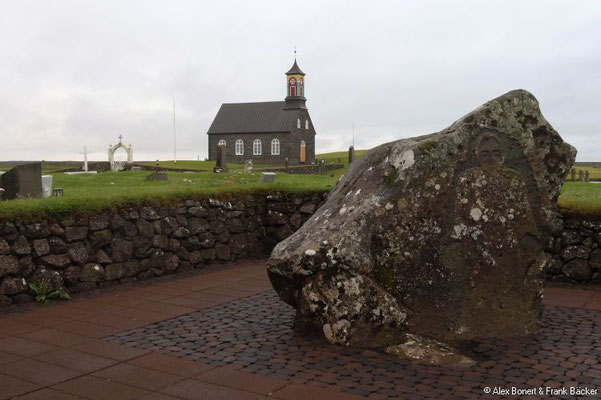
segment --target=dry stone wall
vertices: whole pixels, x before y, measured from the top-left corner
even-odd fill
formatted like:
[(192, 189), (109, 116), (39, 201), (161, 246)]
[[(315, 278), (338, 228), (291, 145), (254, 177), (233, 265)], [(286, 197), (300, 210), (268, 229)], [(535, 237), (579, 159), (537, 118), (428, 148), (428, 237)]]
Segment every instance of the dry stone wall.
[(275, 193), (267, 194), (237, 195), (228, 200), (207, 199), (182, 201), (173, 205), (128, 207), (82, 216), (72, 216), (53, 220), (23, 221), (18, 218), (0, 221), (0, 306), (31, 301), (33, 292), (28, 288), (29, 282), (53, 289), (62, 288), (72, 293), (82, 292), (123, 282), (142, 280), (179, 271), (202, 268), (208, 264), (267, 256), (276, 243), (287, 237), (300, 227), (315, 211), (324, 200), (325, 193)]
[(547, 280), (581, 283), (601, 282), (601, 218), (588, 218), (580, 216), (562, 214), (563, 224), (563, 229), (554, 235), (550, 242), (548, 251), (554, 256), (547, 270)]
[[(212, 199), (183, 201), (174, 205), (131, 207), (84, 216), (26, 222), (19, 219), (0, 220), (0, 305), (32, 301), (32, 293), (28, 287), (29, 282), (38, 285), (43, 283), (52, 288), (63, 288), (72, 293), (81, 292), (122, 282), (149, 279), (156, 276), (192, 269), (198, 269), (209, 264), (268, 255), (276, 243), (291, 235), (310, 217), (323, 202), (326, 193), (283, 194), (277, 193), (269, 195), (242, 195), (226, 201)], [(548, 280), (587, 283), (601, 280), (601, 217), (597, 220), (563, 215), (564, 229), (555, 235), (550, 243), (549, 251), (555, 256), (547, 271)]]

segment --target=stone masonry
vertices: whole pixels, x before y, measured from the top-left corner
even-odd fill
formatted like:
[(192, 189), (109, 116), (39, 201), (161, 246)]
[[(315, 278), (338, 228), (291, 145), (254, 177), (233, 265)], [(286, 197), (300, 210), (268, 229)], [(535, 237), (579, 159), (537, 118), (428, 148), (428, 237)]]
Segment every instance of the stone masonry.
[(142, 280), (175, 272), (201, 268), (210, 263), (234, 261), (267, 255), (275, 245), (298, 229), (314, 212), (323, 201), (325, 193), (286, 194), (282, 193), (258, 193), (250, 195), (237, 195), (225, 200), (212, 199), (186, 200), (171, 205), (130, 207), (84, 216), (71, 216), (55, 220), (24, 221), (18, 218), (0, 221), (0, 306), (31, 301), (33, 292), (27, 286), (32, 283), (54, 289), (61, 288), (71, 292), (82, 292), (123, 282)]

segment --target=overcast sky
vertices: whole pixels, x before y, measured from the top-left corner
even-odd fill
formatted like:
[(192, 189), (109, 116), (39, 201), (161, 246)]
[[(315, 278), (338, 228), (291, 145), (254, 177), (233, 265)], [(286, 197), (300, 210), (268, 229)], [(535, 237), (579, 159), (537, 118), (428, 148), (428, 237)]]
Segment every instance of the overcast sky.
[(108, 144), (115, 144), (120, 133), (134, 148), (134, 160), (169, 159), (173, 157), (172, 103), (175, 98), (178, 159), (194, 159), (207, 156), (207, 131), (222, 102), (279, 101), (285, 98), (285, 73), (291, 66), (297, 45), (299, 66), (307, 74), (306, 101), (317, 132), (317, 153), (346, 149), (352, 142), (352, 126), (355, 122), (355, 148), (368, 148), (392, 140), (440, 130), (484, 102), (515, 88), (530, 90), (538, 99), (543, 113), (563, 138), (578, 149), (578, 161), (601, 160), (601, 1), (508, 1), (258, 1), (61, 1), (1, 0), (0, 25), (0, 160), (81, 160), (84, 143), (91, 152), (90, 159), (106, 160)]

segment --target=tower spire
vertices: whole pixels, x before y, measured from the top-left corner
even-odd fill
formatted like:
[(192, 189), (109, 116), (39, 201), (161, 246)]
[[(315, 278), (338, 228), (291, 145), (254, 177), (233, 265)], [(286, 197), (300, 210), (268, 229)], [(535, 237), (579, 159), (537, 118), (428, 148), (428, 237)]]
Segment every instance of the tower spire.
[(294, 53), (295, 57), (293, 66), (286, 74), (287, 96), (285, 109), (290, 109), (299, 108), (306, 109), (305, 100), (305, 74), (298, 66), (296, 58), (297, 50), (295, 45), (294, 47)]

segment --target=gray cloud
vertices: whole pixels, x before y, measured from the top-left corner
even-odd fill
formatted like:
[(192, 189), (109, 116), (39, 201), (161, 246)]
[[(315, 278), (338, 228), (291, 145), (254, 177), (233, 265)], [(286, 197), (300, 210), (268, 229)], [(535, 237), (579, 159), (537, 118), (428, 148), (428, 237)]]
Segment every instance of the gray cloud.
[(516, 88), (528, 89), (538, 97), (544, 114), (564, 138), (579, 149), (578, 160), (601, 160), (601, 142), (596, 140), (601, 127), (598, 108), (601, 103), (601, 4), (597, 1), (458, 1), (307, 1), (300, 3), (273, 1), (168, 2), (164, 1), (59, 1), (7, 1), (0, 16), (0, 82), (0, 130), (2, 137), (0, 159), (77, 160), (84, 143), (93, 151), (90, 158), (105, 160), (107, 146), (121, 133), (125, 141), (134, 145), (136, 159), (172, 158), (172, 100), (176, 99), (178, 156), (190, 159), (207, 155), (206, 131), (222, 102), (279, 100), (284, 98), (284, 72), (291, 66), (293, 45), (299, 47), (299, 64), (307, 74), (307, 102), (317, 130), (317, 152), (341, 150), (351, 144), (351, 126), (356, 123), (356, 148), (367, 148), (395, 139), (440, 130), (485, 101)]

